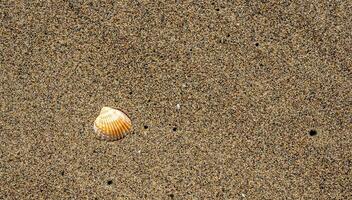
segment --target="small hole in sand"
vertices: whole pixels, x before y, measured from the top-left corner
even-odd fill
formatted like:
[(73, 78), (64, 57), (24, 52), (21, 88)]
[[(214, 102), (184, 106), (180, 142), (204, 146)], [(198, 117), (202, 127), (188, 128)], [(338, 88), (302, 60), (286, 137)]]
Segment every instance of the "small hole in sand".
[(313, 129), (309, 131), (309, 135), (312, 136), (313, 136), (317, 135), (317, 131)]

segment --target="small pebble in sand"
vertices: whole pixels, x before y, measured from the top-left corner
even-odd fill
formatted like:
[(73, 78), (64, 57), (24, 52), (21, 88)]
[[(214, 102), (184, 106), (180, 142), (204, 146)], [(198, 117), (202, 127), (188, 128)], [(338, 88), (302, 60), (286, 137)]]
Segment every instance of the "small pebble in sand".
[(180, 104), (177, 104), (176, 107), (177, 110), (180, 110)]

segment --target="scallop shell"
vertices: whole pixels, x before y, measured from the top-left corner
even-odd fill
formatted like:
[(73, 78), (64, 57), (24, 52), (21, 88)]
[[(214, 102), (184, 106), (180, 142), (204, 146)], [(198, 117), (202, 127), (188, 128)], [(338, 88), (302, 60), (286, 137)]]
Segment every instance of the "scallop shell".
[(94, 129), (95, 133), (97, 133), (100, 138), (104, 140), (109, 140), (109, 141), (121, 139), (129, 133), (132, 127), (132, 124), (130, 119), (126, 114), (119, 110), (108, 107), (103, 107), (99, 115), (96, 119), (94, 123)]

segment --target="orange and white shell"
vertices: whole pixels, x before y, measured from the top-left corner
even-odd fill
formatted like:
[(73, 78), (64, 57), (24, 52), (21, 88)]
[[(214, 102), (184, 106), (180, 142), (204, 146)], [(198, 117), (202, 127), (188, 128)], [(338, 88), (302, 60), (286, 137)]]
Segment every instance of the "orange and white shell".
[(119, 110), (108, 107), (103, 107), (99, 115), (96, 119), (94, 123), (94, 130), (98, 135), (101, 139), (105, 140), (109, 140), (109, 141), (121, 139), (129, 133), (132, 127), (132, 124), (130, 119), (126, 114)]

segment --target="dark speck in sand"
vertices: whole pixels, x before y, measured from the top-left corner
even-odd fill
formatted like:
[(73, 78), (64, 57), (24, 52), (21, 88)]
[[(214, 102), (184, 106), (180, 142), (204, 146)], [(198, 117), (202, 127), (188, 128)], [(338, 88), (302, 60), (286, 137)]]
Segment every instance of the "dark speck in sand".
[(317, 131), (313, 129), (309, 131), (309, 135), (312, 136), (313, 136), (317, 135)]

